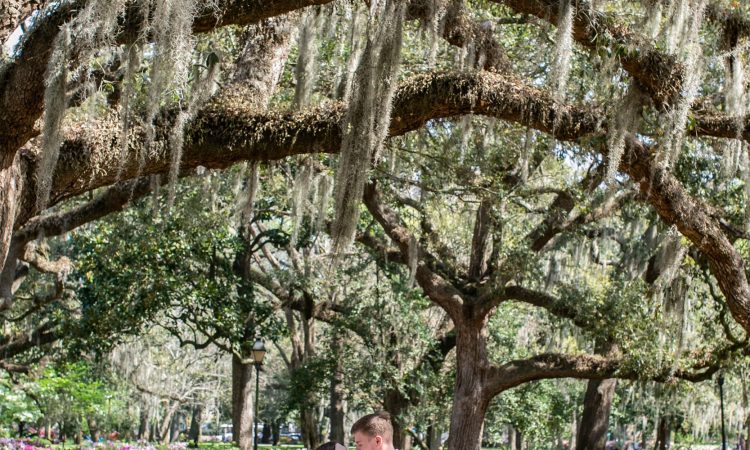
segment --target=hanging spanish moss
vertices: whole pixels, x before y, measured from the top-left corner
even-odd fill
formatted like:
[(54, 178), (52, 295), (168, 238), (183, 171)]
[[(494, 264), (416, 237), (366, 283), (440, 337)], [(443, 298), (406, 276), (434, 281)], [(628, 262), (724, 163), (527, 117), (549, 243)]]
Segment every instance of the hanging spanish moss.
[(606, 182), (610, 184), (614, 182), (625, 147), (625, 141), (627, 134), (637, 132), (639, 120), (644, 102), (644, 95), (634, 83), (631, 83), (627, 92), (613, 111), (613, 115), (610, 119), (611, 128), (608, 135), (608, 165), (607, 169)]
[(530, 128), (527, 128), (524, 139), (519, 158), (519, 172), (522, 183), (524, 184), (528, 181), (529, 173), (529, 165), (533, 150), (534, 145), (536, 140), (534, 131)]
[(339, 253), (348, 248), (353, 241), (359, 216), (359, 207), (371, 162), (377, 158), (386, 137), (390, 120), (391, 102), (395, 86), (400, 57), (404, 3), (391, 0), (385, 0), (380, 2), (372, 2), (368, 26), (368, 40), (361, 60), (358, 65), (348, 102), (349, 106), (343, 124), (344, 135), (336, 182), (336, 215), (333, 226), (334, 250)]
[(185, 128), (192, 119), (200, 107), (213, 95), (218, 77), (220, 65), (218, 61), (209, 56), (208, 67), (205, 75), (196, 80), (193, 85), (187, 107), (179, 112), (169, 136), (170, 160), (169, 182), (167, 211), (169, 211), (173, 205), (176, 188), (176, 183), (179, 173), (182, 156), (184, 142)]
[(146, 147), (150, 146), (154, 138), (153, 122), (161, 106), (163, 101), (175, 93), (182, 93), (186, 91), (194, 41), (192, 34), (192, 24), (196, 9), (196, 0), (143, 0), (142, 7), (144, 11), (148, 11), (152, 3), (156, 3), (151, 21), (151, 33), (153, 37), (153, 54), (149, 88), (148, 87), (145, 121), (148, 133)]
[(293, 186), (291, 195), (292, 217), (292, 231), (290, 241), (291, 246), (296, 245), (300, 229), (308, 208), (308, 204), (314, 177), (314, 172), (311, 158), (307, 157), (300, 163), (301, 169), (298, 173), (293, 182)]
[(141, 50), (140, 46), (133, 44), (128, 47), (124, 57), (126, 68), (122, 83), (121, 110), (120, 143), (121, 147), (117, 175), (117, 179), (120, 179), (125, 162), (129, 152), (129, 145), (131, 122), (131, 109), (130, 105), (135, 93), (134, 85), (136, 73), (140, 65), (140, 58)]
[(558, 282), (563, 278), (564, 274), (564, 268), (562, 263), (555, 254), (550, 259), (548, 263), (548, 267), (547, 274), (545, 281), (544, 290), (547, 291), (551, 290), (557, 282)]
[(747, 95), (745, 91), (745, 73), (742, 52), (737, 47), (728, 56), (726, 75), (727, 81), (725, 88), (725, 111), (734, 118), (736, 130), (736, 139), (722, 140), (721, 147), (723, 155), (722, 160), (722, 174), (727, 179), (734, 177), (741, 165), (741, 160), (744, 149), (744, 142), (742, 134), (747, 106)]
[(661, 29), (661, 23), (663, 15), (663, 6), (661, 0), (649, 0), (646, 4), (646, 10), (644, 23), (643, 27), (645, 31), (645, 35), (652, 40), (656, 39), (660, 33)]
[(730, 116), (734, 117), (736, 122), (738, 139), (740, 138), (744, 125), (744, 118), (747, 108), (747, 101), (745, 89), (745, 83), (746, 79), (744, 66), (745, 66), (744, 60), (742, 52), (736, 52), (730, 56), (730, 62), (731, 68), (727, 72), (729, 82), (728, 89), (725, 94), (726, 111)]
[(45, 82), (46, 86), (44, 100), (45, 105), (41, 155), (37, 171), (37, 198), (36, 206), (39, 211), (45, 209), (49, 198), (52, 182), (52, 178), (59, 154), (59, 150), (63, 140), (62, 125), (65, 116), (66, 104), (66, 91), (68, 76), (68, 68), (67, 64), (70, 48), (70, 26), (66, 25), (61, 28), (55, 43), (55, 48), (49, 61)]
[(573, 19), (575, 15), (575, 7), (570, 0), (563, 0), (560, 4), (555, 42), (555, 55), (552, 70), (552, 84), (554, 99), (556, 103), (560, 104), (564, 102), (565, 96), (571, 65), (571, 60), (573, 49), (573, 40), (572, 36), (573, 28)]
[(316, 62), (318, 54), (318, 37), (323, 19), (323, 14), (315, 8), (309, 8), (305, 13), (302, 21), (298, 44), (299, 54), (295, 70), (296, 81), (294, 103), (295, 110), (300, 110), (309, 104), (310, 98), (316, 78), (316, 70), (318, 66)]
[(447, 5), (445, 0), (429, 0), (429, 6), (430, 10), (429, 14), (430, 20), (428, 24), (429, 26), (429, 44), (427, 56), (427, 68), (434, 68), (438, 51), (440, 39), (444, 28), (445, 22), (444, 20), (447, 9)]
[(460, 138), (459, 150), (460, 154), (459, 156), (459, 160), (462, 164), (465, 160), (469, 145), (469, 140), (473, 133), (473, 124), (470, 115), (465, 115), (460, 118), (459, 124), (457, 131)]
[(254, 207), (255, 201), (260, 184), (259, 181), (259, 166), (258, 162), (254, 161), (249, 166), (249, 175), (247, 166), (242, 167), (237, 177), (237, 181), (234, 191), (234, 198), (238, 199), (237, 204), (237, 214), (239, 226), (248, 226), (252, 221), (254, 213)]
[[(699, 34), (706, 6), (705, 0), (681, 0), (672, 16), (672, 26), (667, 35), (667, 44), (669, 49), (679, 53), (683, 67), (683, 84), (680, 96), (673, 108), (667, 115), (666, 138), (661, 150), (660, 162), (668, 167), (672, 167), (677, 160), (683, 145), (689, 110), (698, 92), (703, 73), (701, 61), (702, 55), (702, 49), (698, 42)], [(693, 15), (690, 19), (685, 18), (685, 8), (689, 8)]]
[(351, 99), (355, 76), (357, 69), (361, 64), (361, 60), (367, 43), (366, 32), (368, 25), (367, 17), (362, 6), (355, 6), (352, 12), (351, 27), (349, 39), (351, 51), (347, 65), (347, 70), (340, 80), (340, 85), (337, 91), (341, 93), (341, 98), (347, 99)]
[(654, 285), (654, 294), (657, 299), (663, 298), (665, 290), (668, 289), (679, 272), (679, 269), (689, 248), (682, 244), (682, 235), (675, 229), (671, 229), (663, 240), (655, 259), (655, 268), (659, 276)]
[(152, 220), (155, 221), (159, 218), (159, 213), (161, 210), (160, 202), (161, 203), (161, 174), (157, 174), (150, 177), (151, 203), (151, 208)]
[[(62, 126), (67, 105), (66, 90), (70, 76), (68, 64), (71, 52), (76, 51), (82, 63), (75, 71), (84, 85), (81, 89), (86, 89), (86, 80), (88, 76), (87, 64), (97, 47), (111, 45), (117, 26), (117, 20), (125, 4), (124, 0), (108, 2), (88, 2), (86, 6), (74, 20), (63, 26), (55, 41), (53, 51), (48, 64), (45, 82), (45, 106), (41, 156), (37, 171), (37, 209), (42, 210), (46, 208), (51, 188), (52, 174), (56, 165), (62, 140)], [(71, 36), (76, 36), (75, 49), (74, 50)]]
[(677, 53), (685, 49), (687, 44), (692, 37), (687, 35), (691, 14), (695, 14), (691, 9), (696, 6), (694, 0), (672, 0), (669, 5), (668, 11), (669, 19), (667, 27), (665, 31), (666, 50), (671, 53)]
[(408, 262), (409, 276), (407, 285), (411, 289), (414, 285), (418, 266), (419, 250), (419, 244), (415, 236), (411, 234), (408, 246)]
[(740, 147), (746, 151), (741, 151), (742, 165), (744, 169), (745, 198), (745, 222), (744, 220), (745, 227), (745, 231), (750, 230), (750, 150), (746, 144), (745, 144)]
[(319, 233), (323, 231), (323, 227), (327, 218), (327, 213), (333, 188), (333, 183), (329, 176), (322, 172), (317, 178), (317, 186), (316, 190), (317, 200), (315, 206), (315, 211), (316, 215), (314, 225), (315, 233)]
[(679, 360), (684, 349), (688, 325), (689, 301), (687, 293), (689, 282), (682, 276), (677, 276), (671, 283), (667, 294), (664, 299), (664, 305), (665, 315), (673, 317), (672, 325), (676, 338), (676, 345), (673, 355), (673, 361), (670, 373), (674, 373), (678, 367)]

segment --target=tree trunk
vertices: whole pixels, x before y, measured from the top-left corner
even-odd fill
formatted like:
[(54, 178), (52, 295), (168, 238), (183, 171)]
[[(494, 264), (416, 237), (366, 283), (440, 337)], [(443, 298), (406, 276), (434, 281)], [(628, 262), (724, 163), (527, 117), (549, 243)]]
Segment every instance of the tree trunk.
[(252, 448), (253, 440), (253, 396), (254, 388), (252, 382), (253, 365), (251, 363), (245, 364), (234, 354), (232, 361), (232, 411), (233, 441), (243, 450), (248, 450)]
[(577, 410), (578, 409), (574, 408), (572, 414), (571, 437), (569, 448), (572, 449), (576, 448), (577, 444), (578, 428), (578, 421)]
[(272, 435), (271, 428), (272, 428), (270, 423), (266, 421), (264, 421), (262, 431), (262, 436), (260, 440), (260, 443), (266, 444), (270, 444), (271, 442), (271, 433)]
[(429, 450), (439, 450), (441, 446), (441, 434), (438, 428), (435, 424), (431, 424), (428, 428), (427, 433), (427, 438)]
[(99, 429), (98, 424), (95, 418), (91, 417), (90, 416), (87, 420), (87, 421), (89, 428), (91, 440), (95, 443), (98, 442), (99, 438)]
[(396, 388), (388, 388), (384, 396), (384, 409), (390, 413), (392, 417), (393, 435), (393, 444), (396, 449), (406, 450), (407, 440), (408, 433), (405, 432), (404, 425), (401, 420), (402, 413), (408, 408), (408, 400), (401, 391)]
[(141, 440), (147, 441), (150, 439), (149, 432), (149, 409), (144, 405), (142, 404), (139, 417), (140, 421), (139, 420), (138, 439)]
[(273, 446), (277, 446), (279, 445), (281, 429), (281, 419), (277, 419), (273, 422), (272, 426), (273, 442), (272, 441)]
[(170, 425), (170, 429), (169, 442), (175, 442), (179, 440), (180, 425), (182, 416), (180, 412), (174, 414)]
[(657, 437), (655, 447), (659, 450), (666, 450), (669, 448), (671, 437), (671, 418), (667, 415), (661, 415), (658, 420)]
[(469, 275), (471, 279), (477, 281), (483, 278), (487, 272), (492, 252), (492, 202), (484, 198), (481, 202), (476, 214), (475, 224), (472, 242)]
[(316, 449), (321, 444), (318, 431), (318, 422), (315, 416), (314, 408), (306, 406), (301, 408), (300, 413), (300, 420), (302, 439), (307, 449)]
[[(0, 273), (3, 270), (9, 250), (16, 216), (18, 209), (18, 203), (22, 187), (22, 180), (20, 168), (20, 158), (17, 152), (4, 151), (0, 155)], [(0, 301), (0, 309), (10, 305), (11, 298), (2, 298)]]
[(192, 412), (192, 417), (190, 427), (188, 440), (197, 448), (199, 442), (200, 442), (202, 430), (203, 412), (203, 403), (198, 403), (200, 404), (195, 405)]
[(519, 429), (515, 429), (515, 438), (516, 450), (523, 450), (523, 446), (524, 442), (523, 441), (523, 437), (522, 433)]
[(481, 445), (484, 419), (491, 396), (485, 389), (485, 380), (488, 361), (486, 345), (487, 332), (486, 327), (486, 316), (476, 320), (465, 319), (472, 316), (472, 312), (465, 308), (463, 312), (464, 319), (456, 324), (457, 335), (456, 356), (456, 381), (448, 443), (448, 449), (453, 450), (481, 450)]
[[(345, 424), (344, 395), (343, 374), (343, 362), (339, 357), (335, 364), (331, 378), (330, 393), (330, 415), (331, 429), (330, 438), (332, 441), (340, 443), (347, 447), (348, 442)], [(335, 354), (337, 354), (341, 344), (339, 334), (333, 340), (332, 348)]]
[(577, 438), (576, 450), (603, 450), (606, 444), (610, 410), (616, 386), (616, 379), (607, 379), (605, 380), (589, 380), (584, 400), (584, 406)]
[(172, 422), (172, 418), (181, 404), (177, 401), (173, 401), (170, 407), (166, 412), (161, 425), (159, 432), (159, 437), (162, 444), (167, 444), (170, 436), (170, 426)]

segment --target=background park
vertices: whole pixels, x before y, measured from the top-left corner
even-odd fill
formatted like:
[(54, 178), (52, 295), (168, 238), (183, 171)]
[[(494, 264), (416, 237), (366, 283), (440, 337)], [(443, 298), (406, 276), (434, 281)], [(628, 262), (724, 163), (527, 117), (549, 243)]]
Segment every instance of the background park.
[(351, 446), (349, 428), (357, 417), (378, 409), (394, 415), (394, 445), (401, 450), (556, 449), (746, 449), (750, 426), (750, 288), (746, 266), (750, 255), (750, 174), (747, 61), (750, 51), (750, 4), (730, 0), (0, 0), (0, 436), (0, 448), (254, 448), (314, 448), (330, 439)]

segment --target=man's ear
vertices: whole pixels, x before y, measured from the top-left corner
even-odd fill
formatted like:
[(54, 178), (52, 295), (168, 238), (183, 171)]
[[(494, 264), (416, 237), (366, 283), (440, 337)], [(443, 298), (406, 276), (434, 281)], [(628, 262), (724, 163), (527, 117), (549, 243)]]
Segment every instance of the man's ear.
[(376, 435), (375, 437), (375, 441), (376, 445), (380, 446), (383, 443), (383, 439), (380, 435)]

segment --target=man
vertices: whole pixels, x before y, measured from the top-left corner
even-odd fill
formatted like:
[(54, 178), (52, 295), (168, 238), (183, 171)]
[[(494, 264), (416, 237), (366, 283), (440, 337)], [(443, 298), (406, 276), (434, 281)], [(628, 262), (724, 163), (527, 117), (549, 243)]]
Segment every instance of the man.
[(355, 440), (356, 450), (394, 450), (393, 441), (393, 428), (391, 422), (391, 417), (388, 412), (382, 411), (372, 414), (366, 415), (355, 422), (351, 429), (351, 432)]

